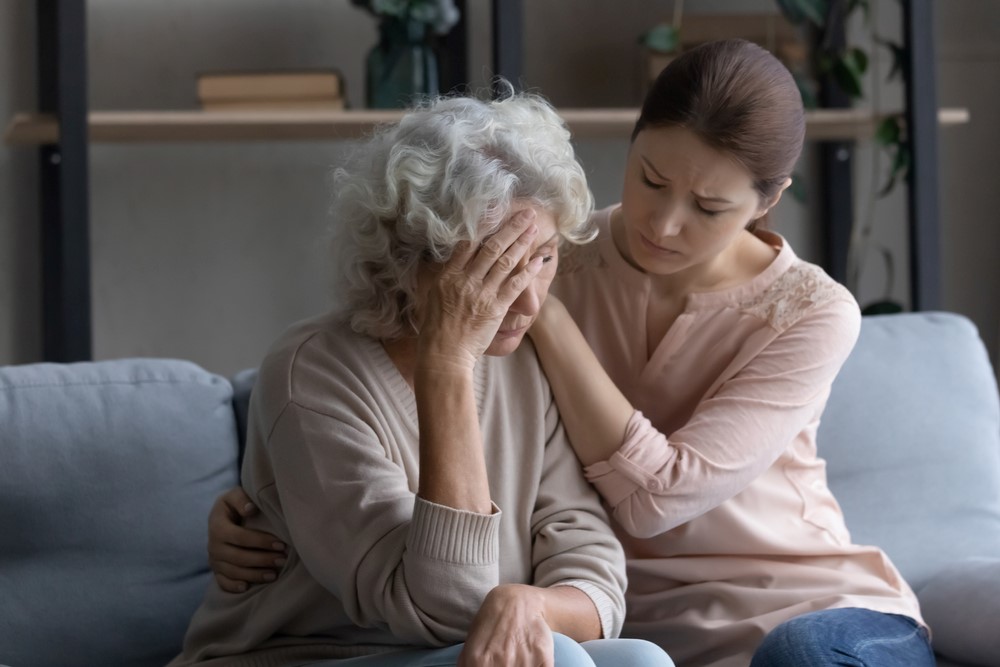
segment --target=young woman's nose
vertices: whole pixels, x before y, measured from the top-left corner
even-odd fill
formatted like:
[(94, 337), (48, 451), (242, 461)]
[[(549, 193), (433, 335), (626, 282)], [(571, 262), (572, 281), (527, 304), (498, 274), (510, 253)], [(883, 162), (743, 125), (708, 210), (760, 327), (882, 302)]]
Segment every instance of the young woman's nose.
[(652, 217), (651, 224), (652, 230), (659, 238), (677, 236), (683, 227), (683, 220), (684, 214), (683, 207), (673, 202), (668, 201), (662, 203), (654, 212)]

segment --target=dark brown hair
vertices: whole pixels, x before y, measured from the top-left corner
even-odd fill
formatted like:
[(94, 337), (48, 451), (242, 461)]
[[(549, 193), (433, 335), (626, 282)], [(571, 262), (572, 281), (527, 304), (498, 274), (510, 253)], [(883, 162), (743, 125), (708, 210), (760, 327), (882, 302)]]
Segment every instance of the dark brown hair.
[(763, 203), (775, 196), (791, 173), (801, 153), (805, 130), (804, 109), (798, 88), (788, 69), (769, 52), (753, 43), (740, 39), (726, 39), (703, 44), (677, 57), (660, 73), (646, 97), (632, 134), (633, 141), (642, 130), (650, 127), (679, 126), (691, 131), (706, 144), (731, 155), (749, 171)]

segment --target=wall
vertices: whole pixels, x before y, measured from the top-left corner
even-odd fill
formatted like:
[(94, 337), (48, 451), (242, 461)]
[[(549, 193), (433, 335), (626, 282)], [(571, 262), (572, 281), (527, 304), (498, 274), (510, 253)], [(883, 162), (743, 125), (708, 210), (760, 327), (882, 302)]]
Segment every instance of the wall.
[(943, 131), (940, 144), (941, 174), (943, 293), (945, 307), (967, 315), (973, 319), (991, 351), (994, 366), (1000, 377), (1000, 297), (1000, 182), (998, 178), (997, 155), (1000, 150), (1000, 64), (1000, 3), (995, 0), (939, 0), (935, 3), (938, 31), (938, 94), (941, 105), (968, 107), (972, 123)]
[[(41, 353), (40, 306), (40, 284), (37, 261), (39, 243), (37, 207), (37, 162), (34, 151), (10, 149), (0, 145), (0, 363), (20, 363), (37, 360)], [(0, 2), (0, 123), (5, 124), (15, 111), (33, 108), (35, 103), (34, 18), (32, 4), (23, 2)]]
[[(185, 357), (223, 374), (255, 364), (268, 344), (288, 323), (323, 309), (327, 303), (324, 249), (328, 170), (350, 146), (339, 142), (92, 145), (92, 237), (96, 357), (140, 355)], [(174, 0), (169, 3), (133, 0), (88, 0), (92, 109), (193, 108), (195, 74), (213, 69), (338, 66), (345, 73), (350, 101), (360, 104), (364, 53), (375, 40), (374, 20), (344, 0), (297, 0), (293, 7), (276, 0)], [(939, 89), (942, 105), (970, 107), (973, 123), (940, 132), (945, 307), (972, 316), (991, 345), (998, 339), (999, 305), (988, 286), (1000, 285), (996, 212), (1000, 190), (992, 186), (988, 146), (997, 147), (997, 129), (991, 122), (1000, 110), (1000, 93), (983, 81), (997, 81), (1000, 5), (990, 0), (938, 0)], [(641, 63), (635, 36), (667, 15), (671, 4), (634, 0), (534, 0), (525, 4), (525, 83), (564, 106), (633, 106), (641, 93)], [(0, 146), (0, 364), (33, 361), (40, 355), (35, 150)], [(0, 3), (0, 119), (34, 106), (33, 3)], [(625, 141), (578, 141), (578, 148), (599, 205), (617, 202)], [(815, 212), (785, 196), (776, 213), (777, 225), (804, 258), (818, 260), (820, 241)], [(905, 198), (902, 190), (872, 205), (879, 240), (890, 247), (905, 271)], [(481, 84), (489, 77), (488, 3), (469, 0), (470, 69)], [(867, 215), (874, 153), (862, 147), (857, 157), (858, 215)], [(698, 12), (770, 10), (774, 0), (700, 0)], [(876, 255), (861, 284), (862, 301), (881, 296), (883, 280)], [(878, 30), (898, 30), (897, 2), (876, 2)], [(899, 102), (892, 87), (883, 91), (886, 109)], [(896, 282), (891, 295), (905, 300), (906, 282)], [(812, 174), (813, 157), (807, 152), (801, 168)]]

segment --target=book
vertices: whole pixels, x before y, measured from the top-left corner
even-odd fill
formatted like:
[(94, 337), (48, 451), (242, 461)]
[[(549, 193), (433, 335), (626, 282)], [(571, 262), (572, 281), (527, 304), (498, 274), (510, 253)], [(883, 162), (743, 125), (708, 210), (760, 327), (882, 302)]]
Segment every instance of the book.
[(307, 71), (243, 72), (224, 72), (200, 74), (197, 78), (197, 94), (201, 103), (211, 102), (271, 99), (287, 99), (334, 98), (342, 96), (342, 82), (340, 73), (335, 70), (313, 70)]
[(345, 103), (343, 97), (332, 97), (328, 98), (279, 99), (241, 100), (230, 101), (226, 100), (216, 102), (210, 101), (202, 103), (202, 110), (207, 111), (338, 111), (345, 109)]

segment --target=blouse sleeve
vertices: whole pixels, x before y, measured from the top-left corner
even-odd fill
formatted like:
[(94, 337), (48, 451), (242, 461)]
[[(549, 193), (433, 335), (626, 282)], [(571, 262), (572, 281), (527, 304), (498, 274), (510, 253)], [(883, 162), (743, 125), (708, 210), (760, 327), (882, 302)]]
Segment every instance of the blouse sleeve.
[(821, 414), (834, 379), (855, 344), (860, 328), (860, 314), (853, 300), (837, 299), (809, 312), (773, 340), (742, 369), (696, 408), (689, 421), (669, 436), (656, 430), (640, 412), (634, 413), (627, 426), (623, 445), (610, 459), (587, 466), (585, 473), (611, 507), (614, 517), (631, 536), (646, 538), (661, 534), (707, 512), (743, 490), (777, 460), (799, 433)]
[(416, 497), (409, 487), (404, 471), (388, 458), (376, 434), (360, 420), (323, 414), (291, 402), (282, 413), (267, 441), (274, 474), (276, 507), (266, 508), (284, 515), (293, 547), (312, 576), (339, 599), (353, 622), (362, 627), (385, 626), (402, 641), (423, 645), (441, 645), (462, 641), (486, 594), (499, 583), (499, 511), (485, 515), (438, 505)]

